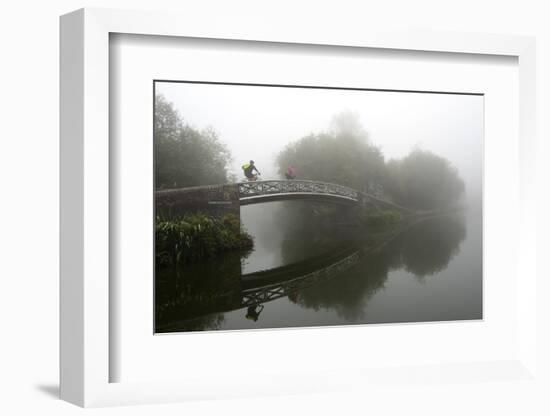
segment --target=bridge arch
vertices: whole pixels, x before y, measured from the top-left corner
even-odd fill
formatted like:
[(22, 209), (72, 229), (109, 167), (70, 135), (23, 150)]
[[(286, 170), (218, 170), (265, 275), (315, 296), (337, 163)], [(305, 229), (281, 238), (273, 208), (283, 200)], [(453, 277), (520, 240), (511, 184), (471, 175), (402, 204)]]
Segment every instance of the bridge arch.
[(246, 205), (267, 202), (282, 200), (300, 199), (327, 200), (350, 204), (355, 204), (359, 202), (359, 193), (355, 190), (345, 186), (329, 183), (305, 180), (269, 180), (265, 181), (242, 182), (238, 184), (238, 192), (240, 205)]

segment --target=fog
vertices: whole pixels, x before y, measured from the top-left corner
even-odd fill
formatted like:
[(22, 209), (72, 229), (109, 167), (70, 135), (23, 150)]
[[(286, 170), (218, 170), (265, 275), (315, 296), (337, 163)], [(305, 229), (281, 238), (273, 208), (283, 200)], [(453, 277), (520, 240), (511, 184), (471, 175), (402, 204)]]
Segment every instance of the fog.
[(211, 127), (218, 133), (220, 141), (227, 145), (233, 157), (229, 171), (239, 179), (243, 177), (240, 166), (251, 159), (255, 161), (263, 179), (279, 178), (275, 158), (286, 145), (311, 133), (318, 133), (329, 130), (334, 115), (347, 111), (355, 113), (369, 136), (370, 141), (381, 149), (386, 160), (404, 157), (415, 147), (432, 152), (447, 159), (455, 166), (466, 185), (466, 194), (471, 197), (480, 195), (482, 164), (484, 102), (482, 96), (470, 95), (368, 91), (333, 90), (321, 89), (175, 83), (156, 82), (156, 93), (161, 94), (174, 105), (186, 124), (200, 130)]
[[(396, 322), (410, 322), (482, 318), (482, 235), (481, 200), (484, 99), (481, 95), (418, 93), (156, 82), (155, 116), (156, 164), (155, 184), (158, 190), (216, 184), (235, 179), (244, 180), (241, 166), (253, 158), (264, 179), (278, 179), (290, 164), (297, 167), (297, 179), (334, 182), (377, 196), (388, 205), (334, 203), (330, 201), (289, 199), (238, 206), (240, 224), (252, 241), (251, 249), (229, 252), (184, 266), (180, 272), (166, 271), (157, 282), (157, 323), (163, 332)], [(228, 156), (222, 142), (233, 156), (227, 173)], [(244, 287), (254, 289), (244, 296)], [(289, 143), (300, 143), (283, 151)], [(185, 226), (198, 219), (191, 216)], [(456, 168), (454, 172), (443, 158)], [(401, 206), (407, 213), (395, 211)]]

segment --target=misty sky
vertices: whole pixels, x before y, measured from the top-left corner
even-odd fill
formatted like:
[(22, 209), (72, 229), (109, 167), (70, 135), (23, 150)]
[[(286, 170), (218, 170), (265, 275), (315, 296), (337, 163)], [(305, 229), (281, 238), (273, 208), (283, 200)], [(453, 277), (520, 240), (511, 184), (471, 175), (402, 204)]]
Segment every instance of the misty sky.
[(433, 152), (450, 160), (466, 183), (467, 191), (478, 193), (481, 185), (481, 169), (483, 134), (483, 97), (478, 96), (389, 92), (337, 90), (173, 83), (156, 83), (156, 91), (172, 102), (186, 123), (199, 130), (211, 125), (219, 135), (221, 141), (228, 145), (233, 157), (231, 172), (242, 178), (241, 165), (251, 159), (255, 160), (263, 179), (278, 178), (275, 157), (286, 144), (310, 134), (329, 130), (334, 115), (349, 110), (357, 114), (372, 143), (380, 147), (386, 159), (405, 157), (415, 146)]

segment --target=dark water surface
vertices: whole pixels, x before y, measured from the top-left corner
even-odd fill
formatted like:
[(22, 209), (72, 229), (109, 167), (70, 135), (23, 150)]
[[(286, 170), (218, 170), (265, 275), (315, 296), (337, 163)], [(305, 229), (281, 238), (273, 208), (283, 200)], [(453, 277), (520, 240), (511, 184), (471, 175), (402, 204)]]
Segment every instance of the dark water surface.
[(254, 239), (254, 250), (248, 253), (234, 253), (218, 260), (190, 266), (177, 270), (157, 271), (156, 294), (156, 332), (175, 332), (195, 330), (220, 330), (355, 324), (482, 319), (482, 232), (480, 211), (470, 209), (459, 213), (420, 220), (416, 219), (396, 227), (360, 231), (353, 216), (341, 208), (337, 209), (309, 202), (292, 201), (268, 203), (241, 207), (241, 222)]

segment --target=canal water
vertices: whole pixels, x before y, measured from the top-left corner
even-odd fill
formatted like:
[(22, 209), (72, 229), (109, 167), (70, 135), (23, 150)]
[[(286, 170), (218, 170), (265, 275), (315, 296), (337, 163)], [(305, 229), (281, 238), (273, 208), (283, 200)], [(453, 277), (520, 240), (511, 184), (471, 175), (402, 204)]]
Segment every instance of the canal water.
[(344, 208), (303, 201), (287, 201), (246, 206), (241, 208), (241, 223), (254, 239), (254, 249), (246, 253), (234, 253), (222, 259), (186, 267), (182, 270), (157, 271), (156, 298), (156, 332), (178, 332), (198, 330), (226, 330), (358, 324), (482, 319), (482, 233), (481, 210), (471, 208), (451, 214), (412, 220), (398, 226), (360, 228), (354, 215)]

